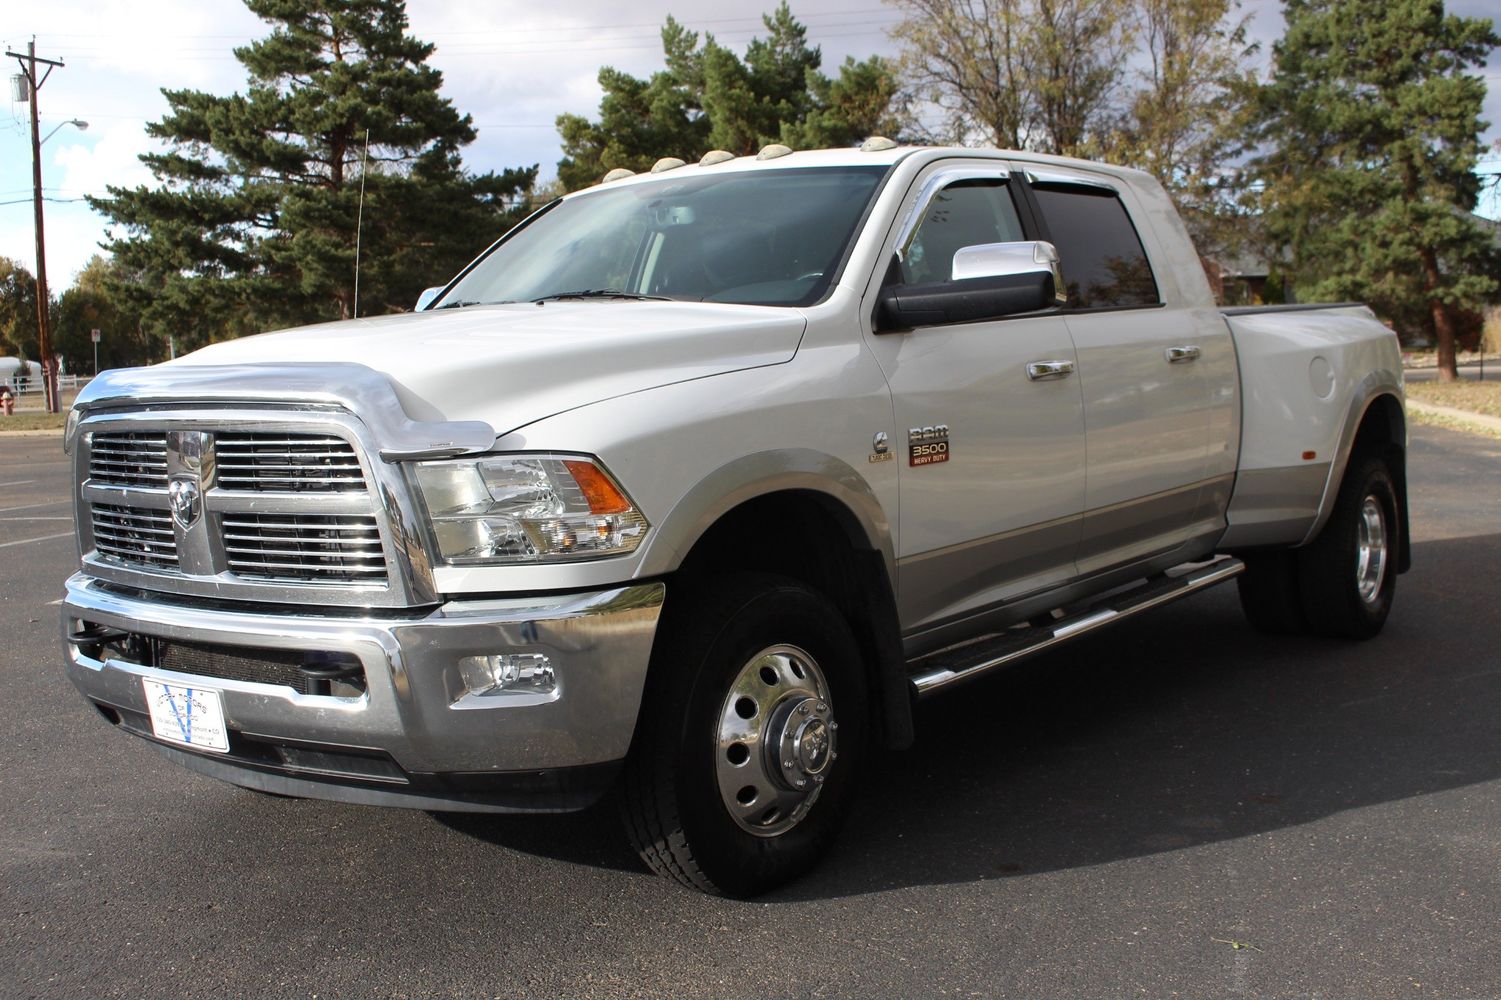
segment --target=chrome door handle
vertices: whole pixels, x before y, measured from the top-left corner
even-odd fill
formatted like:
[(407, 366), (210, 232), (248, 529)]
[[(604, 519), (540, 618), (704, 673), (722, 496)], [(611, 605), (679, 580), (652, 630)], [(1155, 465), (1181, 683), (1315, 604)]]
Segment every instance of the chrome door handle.
[(1074, 372), (1075, 368), (1074, 362), (1066, 360), (1053, 360), (1027, 363), (1026, 369), (1029, 380), (1035, 381), (1056, 380), (1066, 378)]
[(1196, 346), (1178, 346), (1166, 348), (1165, 353), (1167, 361), (1172, 364), (1191, 362), (1199, 358), (1201, 353), (1200, 348)]

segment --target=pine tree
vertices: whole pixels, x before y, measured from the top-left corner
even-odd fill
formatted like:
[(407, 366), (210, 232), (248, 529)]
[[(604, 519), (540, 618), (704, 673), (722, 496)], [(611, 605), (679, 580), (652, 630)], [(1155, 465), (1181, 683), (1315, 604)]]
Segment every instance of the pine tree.
[(1425, 330), (1437, 341), (1441, 378), (1455, 379), (1455, 337), (1465, 317), (1496, 292), (1497, 255), (1488, 235), (1471, 217), (1481, 186), (1473, 170), (1481, 151), (1483, 79), (1473, 73), (1500, 42), (1489, 20), (1446, 15), (1442, 0), (1286, 0), (1286, 35), (1274, 48), (1274, 76), (1256, 95), (1262, 153), (1251, 166), (1263, 186), (1262, 205), (1269, 235), (1289, 251), (1298, 297), (1367, 300), (1402, 331)]
[(662, 30), (665, 67), (645, 81), (608, 67), (599, 72), (602, 97), (597, 122), (572, 113), (559, 116), (558, 127), (565, 154), (558, 167), (560, 180), (569, 191), (596, 183), (607, 170), (622, 167), (641, 172), (665, 155), (695, 160), (711, 149), (724, 149), (739, 155), (752, 154), (768, 143), (781, 142), (797, 149), (847, 145), (873, 134), (903, 132), (907, 119), (899, 97), (894, 67), (881, 57), (845, 62), (834, 80), (821, 73), (821, 49), (807, 44), (805, 27), (793, 17), (785, 0), (773, 14), (762, 16), (768, 36), (750, 41), (743, 60), (708, 34), (701, 37), (670, 17)]
[(148, 324), (171, 328), (187, 345), (267, 327), (354, 315), (357, 226), (360, 246), (359, 313), (366, 314), (409, 308), (421, 288), (447, 278), (515, 219), (516, 203), (535, 181), (536, 167), (473, 176), (462, 169), (460, 151), (476, 137), (472, 122), (440, 94), (441, 73), (426, 64), (435, 47), (409, 36), (403, 0), (245, 0), (249, 8), (273, 28), (268, 36), (234, 51), (249, 75), (245, 92), (222, 96), (188, 90), (165, 90), (170, 112), (146, 130), (168, 149), (141, 157), (161, 183), (157, 187), (115, 188), (92, 204), (115, 224), (108, 247), (135, 282), (115, 286), (120, 293), (135, 296)]

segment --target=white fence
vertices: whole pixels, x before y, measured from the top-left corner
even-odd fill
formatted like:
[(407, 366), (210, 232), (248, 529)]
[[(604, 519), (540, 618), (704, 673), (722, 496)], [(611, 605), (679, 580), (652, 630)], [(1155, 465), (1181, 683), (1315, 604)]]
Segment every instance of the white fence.
[[(41, 377), (15, 377), (4, 380), (18, 396), (23, 397), (29, 394), (34, 394), (40, 397), (44, 391)], [(87, 384), (93, 376), (65, 375), (58, 375), (59, 390), (64, 393), (76, 390)]]

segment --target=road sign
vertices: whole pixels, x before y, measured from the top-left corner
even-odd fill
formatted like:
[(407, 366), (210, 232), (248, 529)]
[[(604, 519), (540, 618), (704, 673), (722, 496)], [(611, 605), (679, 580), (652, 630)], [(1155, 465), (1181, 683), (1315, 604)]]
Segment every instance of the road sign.
[(91, 342), (95, 344), (99, 343), (101, 339), (101, 331), (96, 328), (91, 330)]

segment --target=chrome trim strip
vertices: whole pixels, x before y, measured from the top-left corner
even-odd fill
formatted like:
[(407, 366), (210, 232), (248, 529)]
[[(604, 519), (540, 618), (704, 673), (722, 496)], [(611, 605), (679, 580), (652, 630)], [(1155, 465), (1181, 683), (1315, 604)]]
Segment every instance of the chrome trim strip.
[(938, 192), (951, 183), (963, 180), (997, 180), (1003, 183), (1009, 180), (1009, 171), (1000, 165), (990, 168), (970, 166), (940, 168), (929, 175), (919, 189), (913, 207), (902, 220), (894, 246), (899, 258), (905, 260), (910, 244), (916, 234), (930, 201)]

